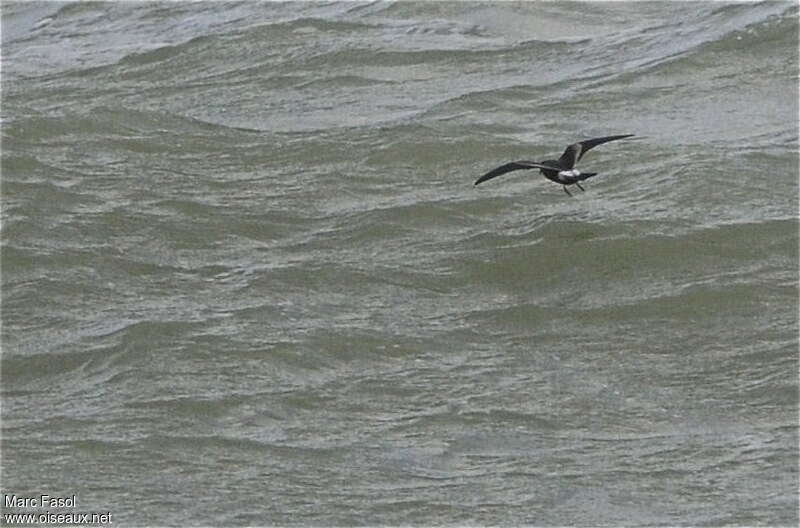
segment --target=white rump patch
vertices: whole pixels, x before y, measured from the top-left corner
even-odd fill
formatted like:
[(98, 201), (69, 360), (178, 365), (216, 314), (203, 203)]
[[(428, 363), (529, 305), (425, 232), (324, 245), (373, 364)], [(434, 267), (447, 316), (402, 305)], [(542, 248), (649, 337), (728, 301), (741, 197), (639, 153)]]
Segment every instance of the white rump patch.
[(569, 179), (578, 177), (581, 174), (579, 170), (575, 169), (571, 169), (573, 170), (565, 170), (559, 171), (558, 175), (560, 179), (564, 180), (565, 179)]

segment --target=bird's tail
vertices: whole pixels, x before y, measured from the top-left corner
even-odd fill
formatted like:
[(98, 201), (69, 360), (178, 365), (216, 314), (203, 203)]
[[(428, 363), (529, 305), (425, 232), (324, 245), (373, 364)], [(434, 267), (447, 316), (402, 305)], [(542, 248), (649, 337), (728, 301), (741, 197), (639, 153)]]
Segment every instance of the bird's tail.
[(599, 173), (592, 173), (588, 172), (584, 173), (582, 172), (576, 177), (577, 181), (582, 181), (597, 175)]

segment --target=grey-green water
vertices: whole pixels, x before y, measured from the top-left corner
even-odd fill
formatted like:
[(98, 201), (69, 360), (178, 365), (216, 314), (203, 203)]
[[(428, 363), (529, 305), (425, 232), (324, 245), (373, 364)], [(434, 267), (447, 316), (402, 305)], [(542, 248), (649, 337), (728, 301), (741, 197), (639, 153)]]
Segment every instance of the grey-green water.
[[(111, 512), (114, 525), (614, 525), (797, 525), (798, 515), (798, 9), (795, 3), (257, 3), (2, 3), (2, 493), (20, 496), (76, 495), (77, 505), (63, 512)], [(476, 177), (507, 160), (557, 157), (569, 141), (624, 132), (638, 137), (597, 147), (582, 160), (581, 169), (600, 172), (571, 198), (535, 172), (515, 172), (474, 188)], [(46, 508), (3, 508), (3, 512), (43, 512)]]

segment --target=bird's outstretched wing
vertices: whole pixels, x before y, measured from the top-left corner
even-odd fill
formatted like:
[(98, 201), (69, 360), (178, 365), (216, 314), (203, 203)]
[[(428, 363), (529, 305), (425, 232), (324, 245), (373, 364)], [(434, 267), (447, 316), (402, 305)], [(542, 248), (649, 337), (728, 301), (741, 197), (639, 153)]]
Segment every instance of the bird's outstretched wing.
[(508, 163), (498, 167), (486, 173), (477, 180), (474, 185), (477, 185), (491, 179), (511, 171), (526, 169), (534, 169), (538, 168), (541, 169), (558, 170), (558, 168), (531, 161), (521, 160)]
[(633, 134), (628, 134), (624, 135), (616, 135), (591, 139), (575, 143), (568, 146), (560, 158), (559, 163), (563, 169), (572, 169), (587, 151), (601, 144), (608, 142), (633, 136)]

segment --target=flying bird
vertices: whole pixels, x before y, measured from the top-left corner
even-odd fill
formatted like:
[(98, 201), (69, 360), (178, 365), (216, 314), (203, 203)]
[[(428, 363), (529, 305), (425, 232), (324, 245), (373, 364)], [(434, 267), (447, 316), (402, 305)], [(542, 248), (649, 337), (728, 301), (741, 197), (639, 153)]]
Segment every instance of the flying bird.
[(569, 145), (558, 160), (546, 160), (539, 162), (524, 160), (511, 162), (500, 166), (488, 172), (479, 178), (474, 184), (477, 185), (508, 172), (525, 169), (538, 169), (549, 180), (562, 185), (565, 192), (570, 196), (572, 195), (567, 188), (568, 185), (577, 185), (580, 190), (585, 191), (579, 182), (598, 174), (593, 172), (582, 172), (575, 168), (575, 164), (591, 149), (600, 144), (634, 136), (632, 134), (616, 135), (590, 139)]

